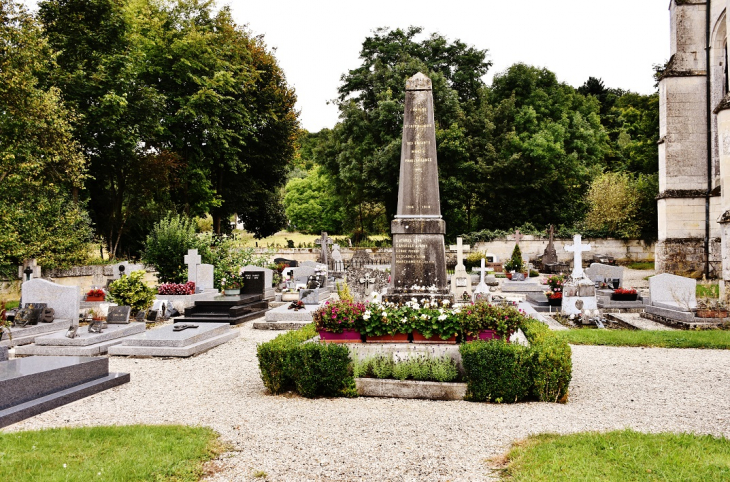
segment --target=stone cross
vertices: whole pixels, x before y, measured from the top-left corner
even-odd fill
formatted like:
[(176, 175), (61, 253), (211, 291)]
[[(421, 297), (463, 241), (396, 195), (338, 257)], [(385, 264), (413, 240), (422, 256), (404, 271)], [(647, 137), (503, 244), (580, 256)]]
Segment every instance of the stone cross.
[(201, 256), (198, 254), (198, 249), (188, 249), (188, 254), (184, 256), (184, 263), (188, 265), (188, 281), (191, 281), (197, 283), (197, 267), (201, 264), (202, 260)]
[(519, 229), (517, 229), (514, 236), (516, 244), (518, 245), (521, 240), (523, 237), (524, 236), (520, 233)]
[(485, 266), (485, 260), (483, 257), (481, 260), (481, 268), (475, 268), (472, 270), (480, 272), (480, 285), (485, 283), (485, 273), (487, 272), (487, 268)]
[(451, 245), (450, 250), (457, 252), (457, 265), (463, 266), (463, 250), (469, 250), (471, 245), (463, 245), (463, 239), (458, 236), (456, 245)]
[(367, 296), (371, 293), (370, 284), (372, 283), (376, 283), (377, 279), (373, 277), (366, 275), (364, 277), (359, 279), (359, 283), (365, 285), (365, 290)]
[(592, 250), (590, 244), (585, 245), (581, 243), (581, 235), (577, 233), (574, 237), (574, 244), (571, 246), (565, 246), (566, 251), (574, 253), (574, 267), (571, 275), (573, 279), (580, 279), (585, 277), (582, 266), (582, 253)]
[(322, 232), (319, 239), (315, 240), (315, 244), (321, 245), (321, 250), (322, 254), (320, 259), (323, 264), (328, 265), (328, 245), (333, 245), (333, 240), (327, 236), (327, 232)]
[(551, 223), (549, 231), (549, 244), (551, 245), (553, 244), (554, 232), (554, 227)]

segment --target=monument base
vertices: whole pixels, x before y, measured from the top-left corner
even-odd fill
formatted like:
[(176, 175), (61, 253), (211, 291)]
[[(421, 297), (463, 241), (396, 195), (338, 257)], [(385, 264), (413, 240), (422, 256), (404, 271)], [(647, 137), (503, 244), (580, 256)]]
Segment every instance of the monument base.
[(449, 304), (453, 305), (454, 301), (453, 294), (440, 292), (442, 293), (408, 292), (400, 292), (392, 291), (394, 292), (389, 292), (383, 296), (383, 301), (392, 303), (401, 304), (411, 301), (416, 300), (420, 303), (427, 301), (432, 302), (437, 302), (442, 305), (444, 301), (448, 300)]
[(393, 241), (393, 260), (392, 264), (393, 294), (412, 292), (418, 292), (427, 296), (431, 293), (441, 293), (448, 295), (449, 291), (446, 267), (444, 234), (445, 230), (445, 223), (442, 219), (430, 218), (400, 218), (394, 220), (391, 225)]

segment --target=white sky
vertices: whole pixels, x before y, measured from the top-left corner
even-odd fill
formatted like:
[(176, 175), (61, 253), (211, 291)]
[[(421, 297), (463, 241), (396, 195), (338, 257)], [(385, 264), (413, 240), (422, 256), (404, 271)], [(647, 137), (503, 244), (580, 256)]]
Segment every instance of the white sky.
[[(389, 0), (350, 1), (346, 0), (218, 0), (220, 5), (229, 4), (238, 24), (247, 24), (254, 34), (264, 34), (268, 46), (276, 49), (276, 56), (290, 83), (296, 89), (303, 128), (312, 131), (334, 126), (338, 119), (337, 107), (326, 102), (336, 98), (341, 75), (360, 64), (359, 53), (363, 40), (377, 27), (406, 28), (411, 25), (424, 27), (425, 33), (437, 32), (452, 40), (459, 39), (469, 45), (488, 50), (493, 66), (485, 80), (491, 83), (492, 76), (518, 62), (545, 67), (555, 72), (560, 80), (577, 87), (591, 76), (602, 78), (606, 86), (626, 89), (645, 94), (653, 92), (652, 65), (669, 59), (669, 0), (472, 0), (421, 0), (417, 1)], [(32, 9), (37, 0), (24, 0)]]
[(469, 45), (488, 50), (494, 65), (485, 81), (491, 82), (492, 75), (520, 62), (547, 68), (555, 72), (560, 80), (577, 87), (591, 76), (602, 78), (606, 86), (626, 89), (645, 94), (653, 92), (652, 65), (669, 59), (669, 0), (552, 0), (421, 0), (417, 1), (387, 0), (352, 1), (344, 0), (275, 1), (221, 0), (231, 6), (235, 20), (248, 26), (256, 34), (264, 34), (268, 46), (276, 48), (276, 56), (290, 83), (296, 89), (303, 127), (310, 131), (333, 126), (338, 120), (338, 110), (326, 101), (336, 98), (341, 75), (361, 64), (358, 57), (363, 40), (377, 27), (406, 28), (411, 25), (424, 27), (426, 33), (437, 32), (451, 40), (460, 39)]

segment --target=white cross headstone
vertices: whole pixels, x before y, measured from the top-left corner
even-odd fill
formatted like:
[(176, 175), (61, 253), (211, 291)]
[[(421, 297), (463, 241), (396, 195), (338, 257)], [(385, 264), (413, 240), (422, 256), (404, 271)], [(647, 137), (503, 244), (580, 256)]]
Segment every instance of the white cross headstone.
[(571, 246), (565, 246), (566, 251), (574, 253), (574, 267), (571, 275), (573, 279), (579, 279), (586, 278), (582, 267), (582, 253), (592, 250), (590, 244), (585, 245), (581, 243), (581, 235), (577, 233), (574, 237), (574, 244)]
[(198, 253), (198, 249), (188, 249), (188, 254), (184, 256), (184, 263), (188, 265), (188, 280), (196, 283), (197, 286), (197, 267), (202, 263), (202, 257)]
[(457, 266), (463, 266), (463, 250), (470, 250), (470, 245), (463, 245), (463, 238), (459, 237), (456, 245), (451, 245), (449, 250), (456, 251), (457, 255)]
[(320, 260), (323, 264), (328, 265), (328, 256), (329, 250), (328, 245), (333, 245), (333, 240), (327, 236), (327, 232), (322, 232), (320, 239), (315, 240), (315, 244), (321, 245), (321, 252), (322, 252)]
[(477, 268), (474, 270), (480, 272), (480, 282), (474, 290), (473, 299), (475, 301), (482, 299), (489, 300), (490, 296), (489, 288), (485, 282), (485, 274), (487, 271), (485, 264), (485, 260), (483, 257), (481, 260), (481, 268)]

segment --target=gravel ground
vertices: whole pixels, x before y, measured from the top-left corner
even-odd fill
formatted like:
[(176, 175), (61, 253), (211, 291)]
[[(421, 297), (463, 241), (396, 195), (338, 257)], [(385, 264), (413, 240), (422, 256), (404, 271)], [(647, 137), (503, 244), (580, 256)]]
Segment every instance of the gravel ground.
[(639, 313), (623, 313), (612, 315), (619, 318), (623, 321), (641, 330), (656, 331), (677, 331), (676, 329), (641, 317)]
[(264, 471), (269, 481), (420, 480), (439, 481), (492, 480), (488, 459), (505, 452), (513, 442), (534, 433), (621, 429), (627, 427), (646, 432), (679, 431), (730, 436), (730, 351), (649, 349), (581, 346), (573, 347), (573, 380), (568, 404), (531, 403), (508, 405), (365, 398), (308, 400), (295, 396), (267, 396), (259, 377), (255, 352), (256, 343), (268, 340), (278, 333), (250, 329), (251, 321), (240, 328), (242, 337), (192, 359), (111, 359), (111, 371), (131, 372), (132, 382), (35, 417), (5, 429), (10, 431), (62, 426), (128, 424), (196, 424), (214, 427), (234, 448), (214, 463), (210, 481), (255, 480), (253, 471)]

